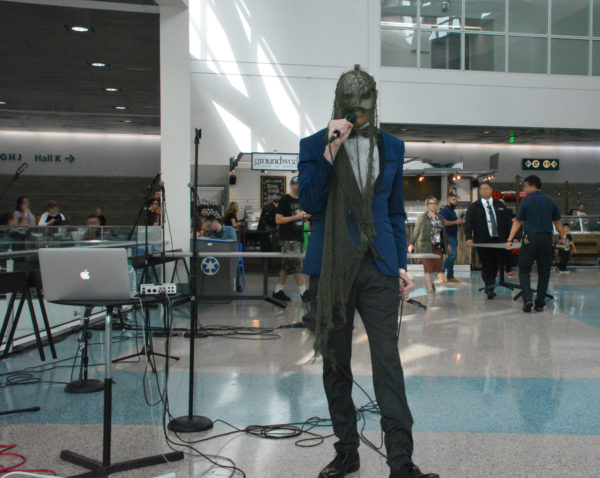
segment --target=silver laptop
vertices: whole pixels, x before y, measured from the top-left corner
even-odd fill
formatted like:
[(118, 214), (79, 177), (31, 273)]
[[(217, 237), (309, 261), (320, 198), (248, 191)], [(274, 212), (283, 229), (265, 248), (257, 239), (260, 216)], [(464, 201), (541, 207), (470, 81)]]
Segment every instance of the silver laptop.
[(125, 300), (130, 298), (130, 293), (127, 254), (125, 249), (94, 248), (50, 248), (39, 250), (39, 258), (44, 294), (45, 298), (49, 301), (71, 300), (75, 301), (98, 300)]

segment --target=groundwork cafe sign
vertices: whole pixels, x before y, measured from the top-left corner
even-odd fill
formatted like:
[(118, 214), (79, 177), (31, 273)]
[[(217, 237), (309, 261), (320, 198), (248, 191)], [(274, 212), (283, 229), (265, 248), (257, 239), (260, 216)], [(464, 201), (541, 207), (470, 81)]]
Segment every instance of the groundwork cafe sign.
[(522, 158), (522, 170), (543, 171), (555, 171), (559, 170), (559, 159), (553, 159), (531, 158)]
[(299, 154), (283, 153), (252, 153), (251, 169), (255, 170), (280, 171), (296, 171), (298, 168)]

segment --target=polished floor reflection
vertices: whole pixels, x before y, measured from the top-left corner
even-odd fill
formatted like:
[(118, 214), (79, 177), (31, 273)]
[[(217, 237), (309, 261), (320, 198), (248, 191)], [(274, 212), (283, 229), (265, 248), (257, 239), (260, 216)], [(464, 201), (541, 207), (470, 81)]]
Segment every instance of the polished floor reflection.
[[(500, 290), (497, 299), (489, 301), (476, 291), (481, 282), (477, 274), (462, 277), (462, 284), (439, 286), (436, 297), (427, 297), (421, 288), (412, 295), (428, 306), (426, 313), (409, 304), (403, 307), (400, 347), (405, 372), (408, 398), (415, 418), (415, 460), (425, 469), (437, 471), (444, 477), (599, 477), (600, 450), (600, 275), (596, 268), (565, 274), (553, 274), (551, 288), (555, 298), (542, 313), (522, 314), (519, 302), (513, 302), (508, 290)], [(320, 377), (321, 361), (312, 357), (312, 335), (304, 329), (287, 328), (275, 330), (274, 335), (199, 338), (196, 342), (196, 408), (198, 413), (243, 427), (253, 424), (301, 422), (313, 416), (328, 417)], [(66, 395), (60, 382), (69, 381), (78, 337), (72, 336), (57, 344), (61, 366), (37, 375), (41, 383), (3, 387), (0, 391), (0, 410), (40, 405), (41, 412), (0, 417), (0, 442), (18, 444), (17, 451), (28, 457), (28, 468), (53, 468), (61, 477), (82, 471), (57, 459), (63, 447), (100, 458), (102, 395)], [(115, 364), (114, 409), (114, 459), (134, 458), (167, 449), (161, 429), (162, 405), (147, 406), (160, 398), (152, 374), (144, 374), (145, 360)], [(267, 440), (240, 435), (197, 444), (199, 451), (231, 457), (250, 477), (315, 477), (332, 454), (332, 438), (315, 448), (298, 448), (293, 440)], [(265, 302), (252, 301), (200, 306), (201, 325), (234, 325), (252, 327), (274, 327), (299, 321), (304, 307), (296, 299), (285, 312)], [(172, 352), (182, 360), (172, 361), (169, 385), (171, 410), (175, 416), (187, 411), (188, 342), (181, 334), (171, 339)], [(231, 472), (212, 467), (204, 459), (190, 455), (184, 461), (114, 476), (151, 477), (174, 471), (177, 476), (230, 476)], [(354, 336), (353, 370), (357, 381), (369, 395), (373, 395), (368, 345), (363, 326), (358, 320)], [(387, 477), (384, 459), (362, 446), (363, 468), (352, 477), (372, 478)], [(0, 362), (1, 374), (41, 364), (34, 351)], [(114, 357), (133, 352), (140, 333), (115, 331)], [(92, 364), (102, 363), (102, 332), (93, 332), (90, 360)], [(377, 416), (366, 415), (365, 434), (376, 443), (380, 441)], [(175, 327), (186, 327), (187, 306), (176, 311)], [(193, 436), (198, 439), (229, 430), (220, 422), (212, 432)], [(355, 404), (363, 405), (371, 399), (355, 388)], [(103, 366), (93, 366), (90, 375), (102, 378)], [(164, 338), (155, 339), (157, 350), (164, 350)]]

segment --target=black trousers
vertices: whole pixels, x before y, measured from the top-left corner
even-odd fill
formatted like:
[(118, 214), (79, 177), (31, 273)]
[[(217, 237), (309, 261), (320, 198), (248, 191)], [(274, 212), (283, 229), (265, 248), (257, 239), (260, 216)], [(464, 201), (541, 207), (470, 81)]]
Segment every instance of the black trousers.
[(571, 252), (560, 249), (559, 250), (558, 252), (560, 261), (559, 262), (558, 269), (561, 271), (566, 271), (567, 269), (568, 262), (570, 258)]
[(537, 261), (538, 277), (537, 293), (535, 301), (537, 305), (544, 305), (547, 291), (554, 254), (551, 234), (527, 234), (523, 239), (518, 262), (519, 268), (519, 277), (522, 290), (522, 297), (524, 302), (533, 301), (530, 276), (533, 263)]
[[(323, 380), (334, 432), (338, 440), (334, 445), (337, 452), (350, 452), (358, 449), (360, 441), (357, 426), (357, 416), (352, 397), (353, 386), (351, 364), (353, 323), (356, 309), (364, 324), (368, 338), (372, 364), (375, 395), (382, 414), (381, 425), (384, 432), (388, 466), (393, 470), (399, 469), (411, 460), (413, 449), (412, 427), (413, 419), (407, 402), (403, 372), (399, 355), (397, 330), (400, 295), (398, 277), (382, 275), (372, 256), (368, 256), (362, 264), (347, 305), (347, 322), (345, 326), (332, 330), (329, 340), (330, 358), (324, 358), (323, 371)], [(319, 276), (310, 276), (311, 309), (315, 310)]]
[(478, 247), (477, 250), (481, 265), (481, 275), (487, 292), (488, 291), (493, 291), (495, 287), (500, 261), (500, 255), (506, 252), (501, 249), (488, 248)]

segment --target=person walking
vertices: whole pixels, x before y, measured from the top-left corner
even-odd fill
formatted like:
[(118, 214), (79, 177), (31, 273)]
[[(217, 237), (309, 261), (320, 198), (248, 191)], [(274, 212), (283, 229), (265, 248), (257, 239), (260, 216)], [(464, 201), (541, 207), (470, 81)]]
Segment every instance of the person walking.
[[(440, 280), (455, 283), (460, 283), (459, 279), (455, 278), (454, 271), (454, 265), (457, 259), (458, 247), (458, 226), (464, 224), (464, 217), (458, 218), (455, 211), (458, 201), (458, 196), (454, 193), (449, 193), (446, 206), (439, 213), (445, 225), (450, 248), (446, 258), (442, 266), (442, 270), (439, 276)], [(448, 274), (444, 278), (444, 272)]]
[[(342, 478), (360, 468), (358, 449), (360, 442), (355, 404), (352, 399), (353, 383), (351, 361), (355, 312), (359, 312), (365, 327), (370, 347), (375, 393), (380, 412), (391, 478), (440, 478), (435, 474), (422, 473), (412, 460), (413, 448), (412, 427), (413, 421), (406, 397), (404, 379), (398, 348), (398, 310), (405, 285), (411, 283), (401, 270), (407, 267), (403, 178), (404, 142), (379, 129), (376, 122), (377, 89), (374, 78), (358, 65), (343, 74), (337, 82), (332, 119), (327, 128), (301, 140), (299, 165), (300, 205), (314, 218), (303, 271), (310, 276), (311, 307), (316, 309), (315, 351), (323, 356), (323, 381), (334, 432), (338, 440), (335, 444), (336, 457), (319, 473), (318, 478)], [(347, 119), (350, 114), (355, 117), (355, 125)], [(368, 472), (362, 476), (374, 476)]]
[(567, 223), (563, 223), (563, 235), (562, 237), (563, 247), (558, 249), (559, 261), (558, 268), (559, 272), (564, 273), (569, 272), (567, 268), (569, 260), (571, 255), (571, 251), (577, 252), (576, 246), (570, 233), (570, 225)]
[(441, 273), (442, 269), (442, 254), (447, 251), (451, 255), (452, 249), (449, 243), (445, 225), (443, 219), (437, 213), (438, 200), (434, 196), (430, 196), (425, 200), (426, 210), (417, 219), (410, 241), (408, 252), (427, 253), (437, 254), (440, 258), (432, 259), (422, 259), (427, 287), (430, 295), (435, 293), (435, 275)]
[[(480, 183), (479, 190), (480, 199), (470, 205), (466, 213), (464, 229), (468, 247), (476, 243), (481, 244), (494, 243), (504, 243), (510, 230), (511, 220), (508, 210), (502, 202), (492, 197), (493, 189), (489, 182)], [(489, 300), (497, 296), (494, 291), (499, 267), (505, 251), (501, 249), (486, 247), (476, 247), (481, 265), (481, 274), (484, 284), (484, 290)]]
[(543, 312), (554, 254), (553, 249), (553, 224), (559, 234), (561, 244), (563, 241), (564, 233), (562, 225), (560, 212), (555, 202), (542, 191), (542, 183), (539, 177), (532, 175), (524, 179), (524, 184), (523, 188), (526, 196), (521, 203), (507, 240), (507, 248), (511, 247), (517, 233), (522, 225), (524, 230), (518, 263), (520, 284), (522, 289), (523, 311), (529, 313), (534, 308), (533, 295), (531, 288), (531, 270), (534, 262), (537, 262), (538, 276), (538, 282), (535, 300), (535, 312)]
[[(309, 216), (301, 208), (298, 194), (299, 188), (299, 183), (298, 176), (293, 176), (290, 182), (290, 192), (282, 197), (277, 208), (275, 217), (276, 223), (279, 227), (281, 246), (281, 252), (286, 253), (301, 253), (304, 237), (304, 222)], [(284, 258), (282, 261), (282, 266), (277, 284), (272, 295), (275, 299), (286, 302), (291, 301), (291, 299), (284, 291), (285, 286), (289, 275), (294, 275), (300, 294), (301, 298), (303, 302), (308, 302), (309, 296), (305, 279), (301, 272), (302, 268), (302, 261), (300, 257), (295, 258)]]

